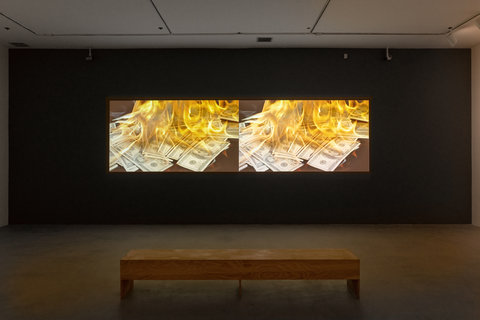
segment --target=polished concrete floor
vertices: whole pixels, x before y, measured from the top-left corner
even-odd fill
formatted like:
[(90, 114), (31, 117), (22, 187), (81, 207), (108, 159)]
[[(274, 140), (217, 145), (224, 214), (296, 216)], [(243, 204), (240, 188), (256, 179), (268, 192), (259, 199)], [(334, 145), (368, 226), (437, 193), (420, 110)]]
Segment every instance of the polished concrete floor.
[[(19, 319), (222, 319), (471, 319), (480, 320), (480, 228), (469, 225), (224, 225), (202, 226), (9, 226), (0, 228), (0, 320)], [(236, 297), (237, 281), (137, 281), (133, 292), (126, 300), (119, 300), (119, 259), (131, 248), (348, 248), (361, 258), (361, 299), (356, 301), (349, 295), (344, 281), (243, 281), (243, 298)]]

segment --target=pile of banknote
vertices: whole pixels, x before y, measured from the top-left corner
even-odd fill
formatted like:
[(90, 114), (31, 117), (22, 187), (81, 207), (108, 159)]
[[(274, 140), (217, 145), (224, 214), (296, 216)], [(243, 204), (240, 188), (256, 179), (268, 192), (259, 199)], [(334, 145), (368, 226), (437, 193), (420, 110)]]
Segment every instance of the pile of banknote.
[(160, 141), (151, 141), (145, 144), (132, 139), (130, 135), (124, 134), (121, 127), (114, 122), (110, 123), (110, 141), (109, 162), (110, 172), (119, 166), (123, 167), (127, 172), (142, 171), (147, 172), (159, 172), (167, 170), (175, 164), (189, 170), (199, 172), (204, 171), (208, 166), (214, 162), (216, 157), (223, 151), (229, 148), (230, 144), (229, 139), (238, 139), (238, 123), (228, 123), (225, 132), (211, 135), (202, 138), (189, 134), (172, 139), (173, 135), (166, 135), (164, 139)]
[(360, 144), (357, 138), (347, 138), (343, 137), (329, 138), (318, 137), (305, 144), (299, 144), (294, 141), (290, 143), (278, 144), (271, 143), (266, 140), (241, 135), (239, 147), (240, 156), (239, 159), (239, 171), (243, 170), (250, 166), (254, 168), (256, 172), (262, 172), (267, 170), (288, 172), (296, 170), (305, 165), (324, 171), (333, 171), (344, 162), (348, 155), (359, 148)]
[(360, 125), (354, 135), (336, 136), (333, 137), (318, 133), (314, 136), (305, 138), (300, 135), (293, 139), (281, 141), (273, 141), (258, 136), (250, 131), (247, 124), (241, 122), (240, 126), (239, 155), (239, 171), (243, 170), (250, 166), (257, 172), (261, 172), (269, 170), (274, 171), (282, 171), (287, 172), (294, 171), (305, 165), (324, 171), (333, 171), (339, 166), (343, 164), (351, 153), (359, 148), (360, 144), (359, 138), (368, 138), (368, 123)]

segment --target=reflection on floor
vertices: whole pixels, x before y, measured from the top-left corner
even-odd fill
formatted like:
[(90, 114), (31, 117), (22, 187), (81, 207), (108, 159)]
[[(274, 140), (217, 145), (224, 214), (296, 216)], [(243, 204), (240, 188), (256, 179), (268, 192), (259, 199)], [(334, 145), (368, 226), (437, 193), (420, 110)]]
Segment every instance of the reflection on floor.
[[(467, 225), (228, 225), (209, 226), (11, 226), (0, 228), (0, 319), (262, 319), (480, 319), (480, 228)], [(347, 292), (344, 281), (243, 281), (243, 298), (237, 298), (237, 281), (137, 281), (133, 292), (125, 301), (119, 299), (119, 260), (130, 248), (348, 248), (361, 258), (361, 300), (355, 300)]]

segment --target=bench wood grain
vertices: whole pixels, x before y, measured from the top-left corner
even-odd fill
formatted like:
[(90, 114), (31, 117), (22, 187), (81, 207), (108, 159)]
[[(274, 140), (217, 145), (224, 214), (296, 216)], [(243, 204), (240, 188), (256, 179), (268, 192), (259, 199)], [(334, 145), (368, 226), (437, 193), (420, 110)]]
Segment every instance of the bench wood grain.
[(144, 249), (131, 251), (120, 261), (121, 295), (122, 299), (133, 289), (133, 280), (239, 280), (239, 294), (241, 294), (241, 280), (274, 280), (281, 279), (290, 280), (345, 279), (349, 290), (355, 297), (359, 299), (360, 260), (352, 253), (345, 249), (205, 249), (182, 249), (160, 250)]

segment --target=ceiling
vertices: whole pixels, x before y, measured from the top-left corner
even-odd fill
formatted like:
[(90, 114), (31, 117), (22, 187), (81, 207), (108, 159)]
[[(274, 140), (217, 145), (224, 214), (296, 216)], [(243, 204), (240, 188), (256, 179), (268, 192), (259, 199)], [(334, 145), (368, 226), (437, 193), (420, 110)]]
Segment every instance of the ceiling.
[[(0, 4), (0, 45), (12, 47), (11, 42), (24, 43), (33, 48), (238, 48), (288, 47), (397, 48), (451, 48), (452, 44), (446, 38), (450, 28), (454, 29), (455, 48), (470, 48), (480, 43), (480, 28), (475, 25), (476, 20), (480, 24), (480, 0), (275, 0), (40, 0), (2, 0)], [(272, 37), (272, 42), (257, 42), (257, 37)]]

